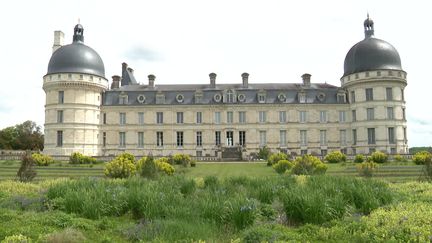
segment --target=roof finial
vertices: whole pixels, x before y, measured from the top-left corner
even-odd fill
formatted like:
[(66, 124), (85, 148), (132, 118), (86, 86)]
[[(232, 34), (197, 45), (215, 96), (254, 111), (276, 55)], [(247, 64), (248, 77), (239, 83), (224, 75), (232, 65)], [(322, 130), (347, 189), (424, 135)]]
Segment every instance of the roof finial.
[(368, 11), (367, 14), (367, 18), (364, 22), (365, 38), (369, 38), (374, 36), (374, 23), (372, 19), (370, 18), (369, 13)]
[[(84, 38), (83, 34), (84, 30), (83, 26), (79, 23), (76, 25), (75, 25), (74, 29), (73, 42), (84, 42)], [(78, 21), (79, 22), (80, 22), (79, 18)]]
[(80, 18), (78, 18), (78, 24), (80, 24)]

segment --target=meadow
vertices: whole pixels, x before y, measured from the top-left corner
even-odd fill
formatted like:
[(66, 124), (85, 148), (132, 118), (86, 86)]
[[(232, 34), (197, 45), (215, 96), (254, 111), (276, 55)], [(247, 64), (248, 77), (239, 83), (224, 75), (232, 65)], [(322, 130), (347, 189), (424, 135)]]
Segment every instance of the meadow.
[(197, 163), (196, 167), (176, 167), (175, 176), (160, 176), (152, 180), (139, 177), (124, 179), (106, 179), (103, 174), (103, 164), (87, 165), (72, 165), (58, 162), (49, 166), (37, 167), (37, 175), (33, 183), (23, 183), (13, 180), (19, 165), (18, 161), (0, 161), (0, 240), (14, 238), (29, 239), (33, 242), (204, 242), (271, 242), (280, 241), (303, 242), (429, 242), (432, 236), (432, 183), (419, 182), (422, 167), (409, 163), (389, 163), (382, 165), (371, 180), (359, 177), (352, 163), (330, 164), (325, 176), (301, 176), (279, 175), (264, 163)]

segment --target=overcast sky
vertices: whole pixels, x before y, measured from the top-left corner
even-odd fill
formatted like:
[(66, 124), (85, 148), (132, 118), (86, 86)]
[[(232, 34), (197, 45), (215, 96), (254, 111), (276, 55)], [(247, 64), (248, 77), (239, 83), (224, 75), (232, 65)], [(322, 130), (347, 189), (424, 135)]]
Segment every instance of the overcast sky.
[(300, 76), (306, 72), (312, 74), (312, 82), (328, 83), (339, 86), (345, 56), (351, 46), (364, 38), (363, 23), (368, 11), (375, 24), (375, 36), (392, 44), (399, 51), (403, 68), (408, 74), (408, 85), (406, 91), (409, 146), (432, 146), (432, 116), (431, 101), (432, 81), (429, 74), (432, 54), (431, 1), (353, 1), (318, 0), (300, 1), (267, 0), (257, 1), (224, 0), (210, 1), (201, 0), (117, 1), (65, 0), (33, 1), (15, 0), (0, 2), (1, 43), (0, 50), (1, 85), (0, 94), (0, 129), (30, 120), (36, 121), (39, 125), (43, 125), (45, 95), (42, 89), (42, 78), (46, 73), (52, 47), (54, 30), (62, 30), (65, 34), (65, 44), (72, 42), (73, 28), (79, 19), (84, 28), (85, 43), (97, 51), (105, 63), (106, 76), (110, 81), (112, 75), (121, 74), (121, 63), (126, 62), (134, 69), (137, 80), (142, 83), (147, 83), (147, 74), (156, 74), (156, 84), (191, 83), (209, 83), (209, 72), (217, 73), (217, 83), (241, 83), (241, 73), (248, 71), (250, 83), (302, 82)]

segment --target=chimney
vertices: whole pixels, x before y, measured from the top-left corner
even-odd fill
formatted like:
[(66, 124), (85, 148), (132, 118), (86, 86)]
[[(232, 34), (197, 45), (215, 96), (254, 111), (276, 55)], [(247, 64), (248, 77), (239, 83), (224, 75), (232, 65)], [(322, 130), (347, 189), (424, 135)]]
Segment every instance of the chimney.
[(241, 78), (242, 76), (242, 79), (243, 87), (246, 88), (248, 87), (248, 80), (249, 74), (247, 73), (242, 73)]
[(151, 74), (149, 75), (148, 76), (149, 84), (148, 85), (149, 87), (154, 88), (154, 82), (156, 77), (154, 76), (156, 75)]
[(210, 79), (210, 86), (211, 88), (215, 88), (216, 84), (215, 81), (216, 83), (216, 76), (218, 76), (214, 73), (210, 73), (209, 75)]
[(311, 74), (306, 73), (301, 76), (303, 80), (303, 85), (309, 87), (311, 83)]
[(112, 80), (111, 89), (115, 89), (119, 88), (120, 84), (120, 79), (121, 77), (117, 75), (113, 75), (115, 76), (112, 76)]
[(63, 45), (64, 41), (64, 33), (61, 31), (54, 31), (54, 41), (53, 45), (52, 50), (53, 53)]

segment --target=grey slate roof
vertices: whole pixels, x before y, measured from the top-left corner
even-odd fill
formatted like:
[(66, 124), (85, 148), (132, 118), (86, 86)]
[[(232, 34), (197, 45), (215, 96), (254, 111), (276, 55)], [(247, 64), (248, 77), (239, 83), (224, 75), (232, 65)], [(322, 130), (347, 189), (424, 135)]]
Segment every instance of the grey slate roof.
[[(198, 84), (156, 85), (154, 88), (147, 85), (127, 85), (119, 88), (106, 91), (103, 96), (103, 105), (108, 106), (114, 106), (119, 105), (119, 97), (122, 95), (128, 95), (128, 100), (127, 105), (142, 106), (156, 104), (156, 95), (159, 93), (165, 95), (165, 101), (162, 105), (183, 105), (206, 104), (224, 104), (223, 100), (217, 103), (214, 98), (215, 94), (225, 95), (227, 90), (233, 90), (236, 98), (241, 94), (244, 94), (246, 98), (243, 102), (235, 101), (236, 104), (251, 104), (258, 103), (258, 93), (263, 92), (267, 95), (265, 103), (290, 103), (294, 104), (299, 103), (298, 92), (305, 92), (306, 96), (306, 103), (329, 104), (340, 103), (337, 99), (337, 94), (340, 89), (339, 87), (324, 83), (314, 83), (307, 87), (301, 84), (289, 83), (251, 83), (246, 89), (240, 84), (216, 84), (216, 88), (211, 88), (209, 84)], [(200, 103), (195, 103), (195, 95), (198, 91), (202, 93), (202, 99)], [(178, 94), (182, 94), (184, 98), (183, 102), (178, 102), (176, 98)], [(145, 95), (145, 102), (140, 103), (137, 98), (141, 95)], [(279, 94), (284, 94), (287, 100), (283, 101), (278, 99)], [(325, 98), (321, 100), (317, 98), (319, 94), (324, 94)]]

